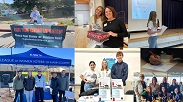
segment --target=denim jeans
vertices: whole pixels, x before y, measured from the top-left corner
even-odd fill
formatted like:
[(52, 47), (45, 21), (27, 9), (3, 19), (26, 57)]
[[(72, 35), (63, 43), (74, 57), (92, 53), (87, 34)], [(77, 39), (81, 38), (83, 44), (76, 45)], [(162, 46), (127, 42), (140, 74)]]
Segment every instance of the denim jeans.
[(23, 94), (24, 90), (25, 89), (19, 89), (21, 90), (16, 90), (14, 101), (15, 102), (17, 102), (18, 94), (20, 94), (20, 98), (19, 102), (23, 102), (23, 96), (24, 92)]
[(158, 48), (157, 41), (157, 36), (151, 36), (148, 38), (149, 48)]
[(90, 82), (92, 83), (85, 83), (84, 88), (85, 92), (89, 90), (91, 90), (89, 89), (94, 87), (94, 82)]
[(27, 102), (32, 102), (33, 94), (33, 90), (29, 91), (24, 90), (26, 91), (23, 93), (25, 93)]

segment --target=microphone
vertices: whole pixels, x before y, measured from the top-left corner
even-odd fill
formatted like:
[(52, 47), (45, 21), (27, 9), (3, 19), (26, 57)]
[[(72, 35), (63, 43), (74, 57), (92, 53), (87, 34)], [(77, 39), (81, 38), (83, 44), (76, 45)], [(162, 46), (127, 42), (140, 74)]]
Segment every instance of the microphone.
[(159, 26), (160, 28), (159, 19), (157, 19), (157, 20), (157, 24), (158, 30), (160, 29)]

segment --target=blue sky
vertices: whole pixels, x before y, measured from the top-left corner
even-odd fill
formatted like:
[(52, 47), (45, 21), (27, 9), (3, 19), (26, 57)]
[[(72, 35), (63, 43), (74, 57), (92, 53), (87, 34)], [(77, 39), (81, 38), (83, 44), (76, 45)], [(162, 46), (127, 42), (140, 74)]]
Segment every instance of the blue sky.
[[(46, 54), (56, 57), (67, 59), (71, 59), (72, 61), (72, 65), (74, 65), (74, 49), (72, 48), (38, 48), (39, 50)], [(32, 48), (13, 48), (12, 50), (12, 54), (16, 54), (25, 52), (31, 49)], [(11, 53), (11, 49), (9, 48), (1, 48), (0, 51), (0, 55), (10, 55)]]
[[(13, 0), (5, 0), (5, 3), (9, 3), (9, 4), (13, 3)], [(0, 3), (3, 3), (3, 0), (0, 0)]]

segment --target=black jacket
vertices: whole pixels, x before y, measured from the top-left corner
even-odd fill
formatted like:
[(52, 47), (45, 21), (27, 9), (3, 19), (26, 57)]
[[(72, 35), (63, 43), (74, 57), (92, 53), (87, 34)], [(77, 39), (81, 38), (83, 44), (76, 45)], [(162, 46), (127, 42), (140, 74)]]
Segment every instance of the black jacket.
[(118, 62), (114, 64), (113, 65), (111, 71), (111, 75), (112, 79), (122, 79), (123, 83), (123, 86), (126, 86), (126, 81), (128, 77), (128, 64), (124, 62), (118, 63)]
[(24, 78), (24, 83), (23, 81), (25, 89), (26, 91), (30, 91), (34, 89), (35, 85), (35, 78), (33, 77), (28, 77)]
[(52, 76), (51, 81), (50, 87), (52, 88), (52, 95), (57, 95), (58, 94), (58, 90), (60, 86), (60, 83), (58, 78), (53, 78)]

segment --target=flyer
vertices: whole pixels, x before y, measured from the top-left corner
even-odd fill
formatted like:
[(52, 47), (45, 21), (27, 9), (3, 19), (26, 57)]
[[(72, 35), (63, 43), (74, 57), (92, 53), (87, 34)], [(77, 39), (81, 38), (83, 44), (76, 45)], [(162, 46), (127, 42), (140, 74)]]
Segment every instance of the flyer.
[(116, 101), (120, 101), (119, 100), (121, 101), (124, 100), (124, 90), (123, 83), (121, 79), (112, 79), (112, 99)]
[(111, 92), (110, 81), (110, 77), (106, 77), (108, 78), (100, 78), (99, 81), (99, 98), (101, 98), (101, 100), (110, 100), (111, 98)]

